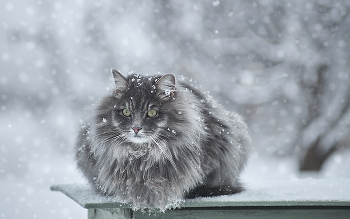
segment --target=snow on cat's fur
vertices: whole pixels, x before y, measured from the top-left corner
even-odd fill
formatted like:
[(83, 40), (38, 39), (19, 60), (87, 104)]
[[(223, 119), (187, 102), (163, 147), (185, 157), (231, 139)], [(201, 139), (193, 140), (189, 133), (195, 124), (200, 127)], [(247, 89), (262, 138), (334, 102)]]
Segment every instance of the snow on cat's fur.
[(214, 196), (232, 194), (243, 190), (239, 180), (240, 173), (247, 160), (247, 153), (250, 147), (250, 139), (247, 132), (247, 126), (238, 114), (226, 111), (211, 98), (204, 95), (196, 89), (182, 82), (178, 83), (172, 74), (145, 77), (135, 74), (126, 78), (113, 69), (115, 85), (115, 90), (100, 100), (86, 118), (78, 135), (76, 146), (76, 153), (77, 165), (89, 182), (95, 187), (98, 192), (111, 196), (117, 196), (132, 204), (134, 209), (142, 209), (146, 208), (164, 210), (182, 199), (203, 196)]

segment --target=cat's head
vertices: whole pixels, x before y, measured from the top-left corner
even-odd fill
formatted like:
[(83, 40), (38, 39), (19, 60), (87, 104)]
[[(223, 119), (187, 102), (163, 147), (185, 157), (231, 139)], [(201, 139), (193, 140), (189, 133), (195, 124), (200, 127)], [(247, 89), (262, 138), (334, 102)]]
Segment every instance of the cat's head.
[(113, 107), (112, 112), (112, 121), (111, 125), (117, 130), (119, 130), (125, 141), (138, 144), (153, 141), (158, 141), (162, 138), (168, 138), (176, 134), (176, 130), (171, 129), (171, 122), (175, 119), (177, 112), (174, 112), (173, 106), (170, 105), (175, 99), (175, 79), (174, 75), (168, 74), (161, 76), (144, 77), (136, 74), (125, 77), (115, 70), (112, 70), (115, 84), (115, 88), (112, 101), (108, 107)]

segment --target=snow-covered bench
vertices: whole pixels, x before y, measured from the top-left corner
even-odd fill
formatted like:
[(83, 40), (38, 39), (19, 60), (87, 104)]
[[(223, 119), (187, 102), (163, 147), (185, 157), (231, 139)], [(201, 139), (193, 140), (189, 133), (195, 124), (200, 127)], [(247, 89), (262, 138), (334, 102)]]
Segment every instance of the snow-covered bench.
[(64, 184), (51, 186), (51, 191), (59, 191), (65, 194), (84, 208), (88, 209), (88, 219), (103, 218), (103, 219), (116, 218), (122, 219), (153, 218), (206, 218), (210, 219), (225, 218), (281, 218), (285, 219), (290, 218), (350, 218), (350, 179), (299, 179), (295, 180), (274, 180), (262, 181), (251, 186), (248, 185), (247, 191), (235, 195), (207, 198), (199, 198), (182, 202), (177, 209), (168, 211), (155, 215), (151, 215), (137, 211), (133, 211), (128, 204), (121, 203), (95, 193), (89, 186), (81, 184)]

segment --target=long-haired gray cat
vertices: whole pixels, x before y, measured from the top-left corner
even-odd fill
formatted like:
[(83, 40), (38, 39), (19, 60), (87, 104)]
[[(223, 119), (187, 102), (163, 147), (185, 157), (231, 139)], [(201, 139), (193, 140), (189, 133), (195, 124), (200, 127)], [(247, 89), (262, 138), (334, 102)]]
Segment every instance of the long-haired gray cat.
[(136, 74), (125, 77), (116, 71), (112, 69), (115, 85), (113, 92), (106, 96), (98, 102), (83, 123), (77, 139), (76, 150), (77, 165), (89, 182), (101, 193), (111, 196), (119, 196), (123, 201), (132, 203), (134, 209), (166, 209), (184, 198), (205, 197), (232, 194), (243, 190), (239, 180), (240, 173), (246, 161), (250, 143), (246, 125), (238, 114), (226, 111), (222, 107), (193, 87), (183, 82), (176, 82), (174, 75), (170, 74), (145, 77)]

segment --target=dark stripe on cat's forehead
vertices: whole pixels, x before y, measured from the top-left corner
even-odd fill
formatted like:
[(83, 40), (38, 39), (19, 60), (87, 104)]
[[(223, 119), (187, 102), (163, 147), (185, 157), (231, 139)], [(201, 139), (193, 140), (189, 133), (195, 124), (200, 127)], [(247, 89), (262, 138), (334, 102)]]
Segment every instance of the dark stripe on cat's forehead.
[(128, 88), (125, 92), (124, 95), (124, 99), (126, 103), (129, 110), (136, 111), (142, 111), (147, 112), (149, 109), (150, 105), (157, 99), (155, 91), (155, 81), (158, 77), (159, 76), (145, 77), (144, 77), (140, 75), (131, 75), (127, 78), (128, 84)]
[(147, 101), (146, 97), (140, 96), (136, 97), (133, 97), (127, 104), (130, 109), (131, 110), (136, 111), (134, 110), (144, 111), (148, 111), (149, 103), (150, 105), (149, 101)]
[(149, 101), (143, 101), (145, 102), (141, 103), (141, 110), (143, 111), (147, 111), (149, 103), (147, 102)]

